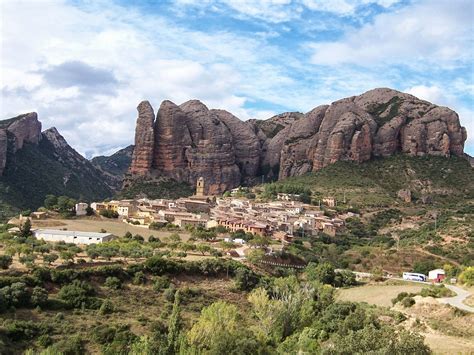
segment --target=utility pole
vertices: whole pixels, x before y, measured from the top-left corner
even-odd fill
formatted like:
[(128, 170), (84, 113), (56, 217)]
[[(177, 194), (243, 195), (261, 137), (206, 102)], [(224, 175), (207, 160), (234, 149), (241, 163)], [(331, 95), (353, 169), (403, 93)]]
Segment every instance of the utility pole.
[(344, 189), (344, 192), (343, 203), (346, 204), (346, 193)]

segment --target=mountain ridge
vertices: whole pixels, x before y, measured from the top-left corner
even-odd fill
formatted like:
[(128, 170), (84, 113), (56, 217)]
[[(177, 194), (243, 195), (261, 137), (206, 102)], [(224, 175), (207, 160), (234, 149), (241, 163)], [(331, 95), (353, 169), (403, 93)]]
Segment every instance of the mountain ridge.
[(412, 156), (434, 155), (439, 156), (463, 156), (467, 132), (460, 124), (457, 113), (445, 107), (435, 105), (411, 95), (387, 88), (369, 90), (361, 95), (340, 99), (328, 105), (321, 105), (304, 114), (293, 112), (280, 114), (264, 121), (251, 120), (243, 121), (225, 110), (208, 109), (202, 102), (193, 99), (178, 106), (169, 100), (163, 101), (155, 117), (153, 108), (147, 100), (139, 103), (134, 149), (131, 166), (126, 181), (127, 186), (136, 178), (154, 178), (162, 176), (194, 185), (199, 177), (204, 177), (208, 194), (220, 193), (243, 184), (250, 184), (263, 179), (282, 179), (315, 171), (341, 160), (363, 162), (375, 157), (387, 157), (399, 152)]

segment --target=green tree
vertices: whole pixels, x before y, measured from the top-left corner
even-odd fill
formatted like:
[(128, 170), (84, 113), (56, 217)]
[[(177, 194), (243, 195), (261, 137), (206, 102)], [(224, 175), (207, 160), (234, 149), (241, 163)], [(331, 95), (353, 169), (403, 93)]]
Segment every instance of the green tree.
[(168, 324), (167, 347), (167, 354), (175, 354), (179, 353), (180, 334), (182, 326), (182, 322), (180, 312), (180, 292), (179, 290), (174, 293), (174, 301), (173, 308)]
[(13, 260), (11, 256), (9, 255), (0, 255), (0, 268), (5, 270), (9, 268), (9, 267), (12, 263)]
[(218, 301), (203, 309), (198, 320), (188, 333), (188, 339), (191, 345), (202, 351), (217, 354), (219, 350), (224, 351), (234, 348), (236, 339), (238, 338), (238, 333), (241, 325), (238, 320), (238, 316), (237, 307), (222, 301)]
[(48, 292), (42, 287), (37, 286), (33, 288), (31, 295), (31, 304), (35, 306), (42, 306), (47, 302), (48, 298)]
[(473, 286), (474, 284), (474, 267), (472, 266), (470, 267), (468, 267), (464, 270), (463, 270), (459, 276), (459, 281), (462, 283), (467, 285), (468, 286)]
[(320, 282), (324, 284), (334, 284), (335, 274), (334, 267), (329, 263), (324, 263), (316, 265), (315, 263), (309, 263), (306, 269), (306, 273), (308, 280)]
[(27, 218), (25, 222), (20, 226), (20, 237), (25, 238), (26, 238), (32, 235), (31, 228), (32, 227), (31, 222), (29, 218)]
[(46, 195), (46, 197), (44, 201), (44, 205), (46, 209), (52, 210), (57, 208), (58, 200), (56, 196), (54, 195)]
[(47, 255), (43, 255), (43, 262), (49, 265), (52, 263), (53, 263), (59, 258), (57, 254), (45, 254)]

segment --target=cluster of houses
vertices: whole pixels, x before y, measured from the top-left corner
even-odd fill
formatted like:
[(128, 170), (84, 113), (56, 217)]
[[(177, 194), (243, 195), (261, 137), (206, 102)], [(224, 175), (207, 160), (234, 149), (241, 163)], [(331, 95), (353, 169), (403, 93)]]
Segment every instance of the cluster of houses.
[[(203, 188), (205, 181), (199, 180), (195, 195), (187, 198), (182, 198), (175, 200), (159, 199), (153, 200), (145, 198), (141, 199), (100, 202), (91, 203), (91, 208), (98, 214), (105, 210), (116, 212), (124, 222), (137, 225), (148, 226), (152, 223), (172, 223), (182, 228), (189, 226), (195, 227), (200, 226), (208, 228), (223, 226), (234, 232), (240, 230), (245, 232), (263, 236), (269, 236), (286, 243), (290, 243), (294, 235), (313, 236), (322, 233), (333, 237), (343, 227), (346, 218), (357, 216), (351, 212), (335, 217), (326, 216), (320, 206), (315, 206), (299, 202), (299, 195), (279, 193), (276, 201), (268, 202), (257, 202), (245, 198), (205, 196)], [(322, 201), (328, 207), (335, 207), (335, 198), (329, 197)], [(85, 205), (75, 211), (85, 211)]]

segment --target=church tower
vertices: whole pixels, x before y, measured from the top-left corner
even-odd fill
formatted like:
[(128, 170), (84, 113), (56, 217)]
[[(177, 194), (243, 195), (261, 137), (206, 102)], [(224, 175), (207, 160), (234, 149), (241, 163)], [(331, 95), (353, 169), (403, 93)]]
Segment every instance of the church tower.
[(205, 178), (201, 177), (197, 180), (196, 192), (196, 196), (201, 197), (205, 196), (204, 191), (204, 179)]

